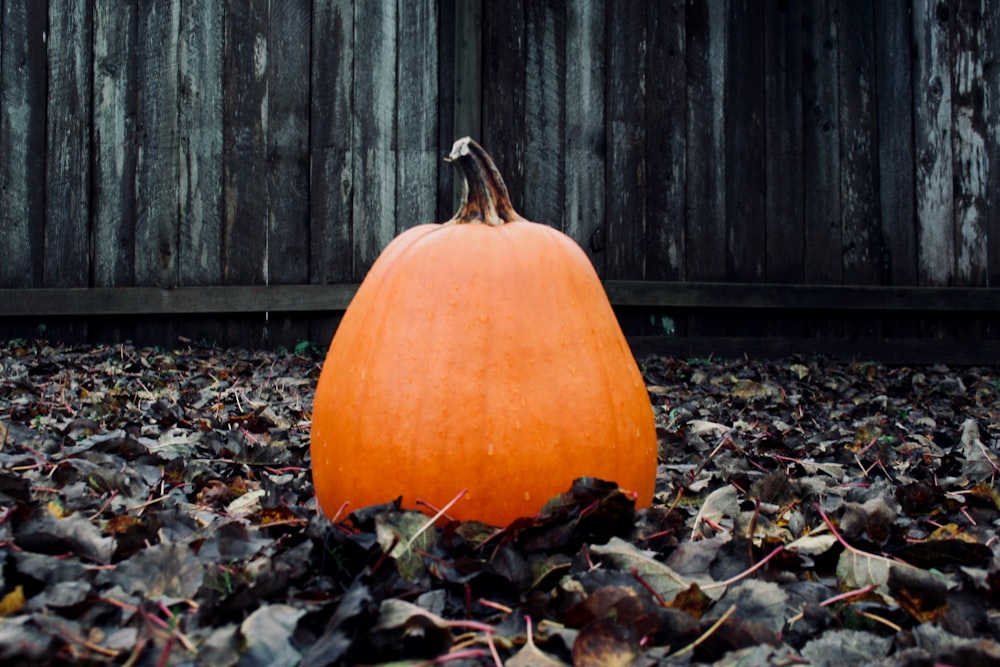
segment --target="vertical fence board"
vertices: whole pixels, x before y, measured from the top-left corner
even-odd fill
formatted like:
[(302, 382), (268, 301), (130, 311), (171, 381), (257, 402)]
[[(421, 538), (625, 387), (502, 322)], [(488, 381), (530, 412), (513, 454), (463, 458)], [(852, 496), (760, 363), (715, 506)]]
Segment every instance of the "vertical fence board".
[[(311, 0), (271, 2), (268, 26), (267, 119), (267, 185), (268, 191), (267, 284), (303, 284), (309, 282), (309, 100), (311, 29)], [(305, 340), (309, 338), (309, 322), (273, 313), (268, 313), (268, 338), (286, 341)]]
[(646, 185), (645, 193), (646, 231), (646, 257), (645, 278), (649, 280), (683, 280), (686, 276), (685, 245), (686, 241), (684, 176), (686, 168), (685, 140), (687, 131), (684, 0), (654, 0), (647, 5), (646, 116), (645, 123)]
[(136, 162), (136, 248), (135, 261), (136, 283), (140, 285), (173, 286), (177, 284), (177, 253), (178, 117), (177, 102), (178, 84), (179, 0), (155, 3), (139, 2), (138, 7), (138, 34), (143, 37), (137, 43), (137, 134), (138, 150)]
[[(988, 12), (984, 24), (984, 83), (986, 90), (986, 166), (987, 170), (986, 179), (987, 202), (986, 207), (986, 224), (987, 236), (985, 240), (988, 250), (988, 283), (990, 287), (1000, 287), (1000, 12), (995, 9)], [(994, 322), (991, 334), (996, 337), (1000, 331), (998, 323)], [(994, 320), (998, 319), (995, 313)]]
[[(685, 179), (686, 219), (686, 263), (688, 280), (705, 281), (724, 281), (726, 274), (726, 183), (727, 177), (725, 136), (726, 48), (728, 32), (727, 7), (722, 3), (688, 1), (685, 24), (687, 63), (686, 73), (687, 91), (687, 155)], [(692, 315), (678, 325), (683, 332), (694, 335), (725, 335), (725, 321), (708, 315)]]
[(50, 7), (47, 41), (49, 47), (48, 70), (45, 204), (44, 285), (54, 287), (70, 287), (89, 284), (89, 257), (90, 161), (91, 77), (89, 66), (91, 59), (91, 14), (87, 0), (74, 0)]
[(92, 180), (92, 284), (97, 287), (126, 286), (134, 283), (135, 249), (136, 191), (135, 187), (137, 132), (137, 73), (136, 69), (138, 1), (98, 0), (94, 3), (94, 38), (92, 147), (93, 155)]
[(918, 248), (918, 282), (927, 285), (949, 285), (954, 283), (955, 259), (954, 233), (953, 168), (951, 149), (952, 118), (951, 113), (951, 85), (948, 34), (949, 19), (947, 5), (931, 0), (914, 0), (913, 12), (915, 53), (914, 85), (914, 133), (916, 156), (916, 217)]
[(308, 0), (296, 0), (292, 2), (272, 3), (268, 26), (268, 45), (266, 149), (268, 206), (267, 279), (269, 284), (303, 284), (309, 281), (309, 135), (310, 27), (311, 9)]
[(764, 93), (766, 158), (764, 167), (766, 250), (765, 276), (768, 281), (778, 283), (801, 283), (803, 276), (803, 240), (800, 222), (803, 218), (803, 170), (802, 63), (801, 2), (782, 3), (777, 0), (767, 0), (764, 9)]
[(482, 20), (483, 31), (482, 46), (484, 57), (482, 65), (482, 145), (491, 154), (504, 177), (514, 208), (519, 211), (523, 210), (525, 184), (524, 175), (525, 137), (525, 0), (510, 0), (505, 2), (484, 2)]
[(566, 41), (565, 116), (566, 138), (565, 231), (580, 244), (588, 254), (599, 274), (604, 274), (603, 254), (599, 241), (604, 222), (605, 90), (605, 18), (607, 9), (605, 0), (588, 0), (568, 4), (566, 12)]
[[(312, 47), (310, 111), (310, 234), (309, 279), (311, 283), (347, 283), (353, 281), (352, 214), (353, 180), (352, 144), (353, 32), (353, 0), (314, 0), (311, 39)], [(336, 317), (313, 318), (310, 327), (310, 339), (324, 345), (332, 337), (337, 321)]]
[(268, 0), (231, 0), (225, 15), (224, 107), (224, 211), (223, 266), (225, 282), (231, 284), (262, 284), (266, 275), (268, 210), (269, 204), (267, 182), (267, 60)]
[(804, 279), (807, 284), (838, 284), (842, 282), (841, 237), (840, 165), (837, 72), (837, 26), (834, 8), (835, 0), (817, 0), (803, 8), (804, 38), (803, 100), (804, 194)]
[(758, 282), (764, 278), (766, 252), (765, 195), (764, 88), (761, 84), (764, 79), (763, 4), (756, 2), (729, 2), (727, 50), (727, 71), (739, 70), (739, 75), (725, 77), (725, 123), (726, 199), (725, 216), (727, 231), (726, 255), (727, 259), (726, 275), (728, 280), (743, 282)]
[[(447, 156), (455, 140), (468, 135), (481, 143), (485, 141), (482, 128), (482, 65), (483, 55), (482, 0), (440, 0), (441, 7), (439, 33), (441, 42), (439, 82), (440, 94), (439, 124), (440, 130), (439, 147), (441, 156)], [(439, 220), (449, 219), (458, 208), (462, 193), (462, 184), (452, 168), (441, 168), (439, 172)]]
[[(270, 205), (268, 152), (268, 76), (269, 0), (230, 0), (225, 15), (224, 82), (223, 241), (223, 281), (228, 284), (266, 284), (268, 276), (268, 230)], [(228, 337), (238, 344), (253, 346), (269, 342), (267, 323), (261, 320), (240, 327), (235, 322), (227, 327)]]
[(647, 47), (645, 2), (638, 0), (626, 0), (608, 3), (607, 111), (607, 164), (605, 228), (606, 257), (605, 276), (610, 279), (641, 279), (645, 271), (644, 242), (646, 221), (644, 197), (640, 196), (646, 186), (643, 129), (645, 117), (646, 51)]
[(395, 3), (357, 3), (355, 7), (353, 148), (355, 193), (353, 204), (355, 278), (360, 280), (396, 231), (396, 164), (395, 139), (397, 99), (397, 9)]
[(907, 0), (888, 0), (875, 3), (875, 32), (877, 111), (877, 155), (879, 188), (878, 192), (879, 212), (887, 266), (883, 278), (887, 284), (900, 285), (914, 284), (916, 279), (916, 244), (914, 232), (914, 179), (912, 82), (910, 65), (912, 56), (911, 41), (912, 16)]
[[(802, 84), (803, 72), (802, 3), (767, 0), (764, 4), (763, 33), (764, 140), (765, 154), (763, 173), (764, 186), (765, 280), (772, 283), (797, 284), (804, 280), (802, 224), (804, 213)], [(803, 334), (803, 318), (796, 313), (776, 317), (767, 330), (773, 335), (795, 337)]]
[(722, 3), (688, 1), (686, 17), (687, 55), (687, 159), (685, 175), (687, 211), (687, 276), (689, 280), (721, 281), (725, 279), (726, 256), (725, 211), (725, 118), (724, 114), (726, 16)]
[(854, 284), (877, 284), (881, 282), (883, 262), (875, 180), (878, 172), (876, 149), (876, 102), (873, 86), (875, 74), (874, 57), (874, 17), (871, 3), (866, 0), (841, 0), (839, 10), (838, 78), (839, 82), (841, 226), (845, 281)]
[(179, 121), (179, 207), (179, 282), (183, 285), (220, 285), (222, 278), (222, 246), (223, 84), (224, 5), (214, 0), (189, 0), (182, 3), (180, 36), (178, 117)]
[(398, 7), (399, 39), (399, 70), (397, 90), (398, 104), (396, 138), (396, 233), (414, 225), (438, 221), (438, 170), (444, 164), (438, 142), (438, 114), (444, 112), (439, 109), (438, 73), (439, 61), (438, 0), (401, 0)]
[(986, 221), (987, 177), (986, 148), (987, 132), (984, 81), (984, 47), (983, 3), (979, 0), (963, 0), (953, 4), (955, 9), (951, 29), (951, 70), (953, 85), (952, 95), (954, 131), (952, 139), (955, 219), (956, 282), (962, 286), (982, 286), (988, 283), (987, 244), (982, 242), (987, 236)]
[(525, 184), (521, 213), (530, 219), (561, 230), (565, 230), (565, 212), (566, 34), (566, 3), (556, 0), (528, 3), (526, 16), (525, 133), (527, 149), (524, 156)]
[(0, 247), (17, 248), (17, 252), (8, 252), (0, 265), (0, 287), (31, 287), (40, 285), (43, 277), (44, 181), (45, 177), (46, 101), (46, 50), (44, 33), (47, 25), (47, 3), (4, 0), (1, 5), (0, 44)]
[(351, 217), (353, 192), (352, 131), (353, 43), (353, 1), (341, 0), (333, 3), (318, 1), (314, 3), (312, 34), (311, 114), (310, 133), (311, 155), (310, 190), (310, 282), (315, 283), (347, 283), (354, 279)]

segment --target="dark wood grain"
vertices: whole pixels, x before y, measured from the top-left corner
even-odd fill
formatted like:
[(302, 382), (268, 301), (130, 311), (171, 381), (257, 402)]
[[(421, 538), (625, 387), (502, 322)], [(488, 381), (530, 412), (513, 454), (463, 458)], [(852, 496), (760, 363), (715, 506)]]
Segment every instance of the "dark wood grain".
[(765, 185), (765, 88), (762, 84), (764, 77), (764, 6), (761, 2), (743, 3), (729, 3), (728, 34), (726, 41), (726, 73), (724, 85), (725, 107), (724, 153), (725, 169), (726, 279), (743, 283), (764, 279), (766, 259)]
[(223, 211), (223, 281), (227, 284), (260, 284), (265, 283), (270, 200), (268, 191), (267, 134), (268, 1), (264, 0), (231, 0), (225, 13), (224, 106)]
[(854, 284), (877, 284), (882, 282), (885, 260), (882, 249), (878, 202), (876, 198), (878, 169), (876, 128), (875, 51), (875, 27), (872, 3), (862, 0), (840, 0), (839, 8), (838, 57), (840, 149), (840, 172), (842, 255), (844, 280)]
[(55, 287), (88, 284), (90, 274), (88, 244), (90, 201), (90, 170), (91, 70), (89, 65), (92, 61), (90, 36), (92, 29), (89, 3), (76, 0), (51, 10), (47, 40), (51, 50), (48, 65), (45, 213), (44, 284)]
[(843, 247), (841, 229), (840, 162), (839, 136), (842, 130), (840, 126), (837, 67), (838, 60), (835, 0), (819, 0), (807, 3), (803, 11), (803, 63), (803, 151), (804, 214), (803, 219), (804, 279), (805, 283), (836, 284), (843, 282), (841, 252)]
[(223, 85), (224, 5), (214, 0), (185, 1), (181, 4), (178, 109), (179, 153), (178, 195), (179, 225), (179, 256), (178, 263), (179, 283), (183, 285), (201, 285), (220, 284), (223, 276), (222, 262), (223, 222), (223, 148), (224, 132)]
[(590, 0), (581, 2), (567, 3), (566, 13), (565, 130), (565, 152), (564, 231), (582, 247), (601, 276), (605, 273), (604, 230), (605, 217), (606, 97), (606, 34), (607, 0)]
[(764, 5), (764, 111), (766, 158), (764, 167), (766, 252), (765, 275), (767, 282), (801, 283), (804, 275), (802, 232), (800, 222), (804, 217), (803, 144), (803, 114), (802, 3), (768, 0)]
[(178, 284), (178, 164), (177, 157), (179, 148), (178, 111), (179, 3), (154, 3), (138, 2), (138, 10), (137, 71), (136, 80), (137, 148), (135, 168), (136, 197), (135, 224), (136, 233), (135, 278), (137, 284), (168, 287)]
[(355, 280), (360, 279), (396, 233), (396, 196), (397, 170), (396, 133), (398, 89), (397, 70), (397, 9), (394, 3), (364, 3), (354, 4), (353, 112), (352, 117), (353, 186), (354, 190), (352, 215)]
[(950, 54), (948, 29), (951, 22), (947, 5), (930, 0), (913, 0), (914, 42), (915, 46), (913, 78), (914, 110), (914, 146), (916, 158), (915, 183), (916, 201), (915, 222), (917, 230), (918, 284), (949, 286), (955, 281), (954, 184), (951, 136), (952, 130), (952, 100)]
[(605, 228), (604, 234), (606, 246), (605, 275), (608, 279), (641, 278), (645, 272), (644, 244), (646, 227), (645, 198), (640, 195), (647, 187), (645, 168), (647, 159), (643, 131), (646, 115), (644, 90), (647, 78), (645, 53), (647, 48), (647, 27), (645, 3), (639, 0), (628, 0), (608, 3), (608, 60), (607, 64), (608, 96)]
[(567, 3), (555, 0), (528, 3), (526, 15), (525, 54), (525, 147), (524, 165), (526, 186), (520, 213), (529, 219), (546, 224), (561, 230), (566, 228), (565, 190), (566, 176), (566, 113), (566, 23)]
[(438, 142), (438, 116), (444, 113), (438, 108), (439, 92), (438, 88), (439, 44), (437, 3), (433, 0), (414, 0), (399, 4), (398, 26), (398, 51), (408, 56), (399, 59), (397, 89), (396, 158), (395, 234), (415, 225), (447, 220), (438, 216), (438, 170), (446, 167)]
[(481, 115), (482, 139), (479, 143), (491, 154), (504, 177), (514, 208), (521, 212), (525, 199), (525, 153), (526, 147), (525, 124), (525, 64), (526, 60), (525, 5), (529, 0), (506, 0), (502, 2), (482, 2), (482, 46), (483, 60), (481, 66)]
[(646, 255), (645, 278), (652, 280), (682, 280), (687, 276), (686, 247), (686, 205), (685, 190), (687, 113), (686, 64), (686, 50), (684, 18), (685, 4), (684, 0), (671, 0), (666, 2), (656, 1), (647, 3), (647, 30), (645, 118), (645, 174)]
[(0, 287), (29, 287), (41, 285), (43, 278), (43, 235), (45, 214), (46, 70), (46, 54), (45, 35), (48, 21), (46, 3), (5, 0), (0, 6), (3, 17), (0, 27), (0, 150), (0, 247), (7, 249), (4, 260), (0, 264)]
[(875, 46), (876, 58), (875, 89), (877, 96), (877, 133), (878, 201), (883, 241), (885, 268), (882, 279), (887, 283), (896, 285), (915, 284), (917, 273), (914, 210), (913, 94), (911, 64), (912, 57), (911, 38), (912, 17), (908, 0), (888, 0), (875, 3)]
[[(609, 301), (617, 307), (747, 311), (764, 310), (816, 311), (921, 312), (987, 313), (1000, 310), (1000, 288), (964, 288), (808, 285), (748, 283), (713, 283), (638, 281), (621, 280), (604, 282)], [(260, 285), (160, 288), (141, 287), (0, 289), (0, 306), (6, 314), (16, 317), (66, 315), (112, 316), (134, 314), (185, 314), (289, 312), (331, 312), (345, 309), (356, 291), (357, 284), (333, 285)]]
[(975, 286), (988, 284), (988, 250), (982, 239), (988, 238), (986, 223), (987, 182), (986, 175), (989, 169), (986, 150), (989, 139), (986, 116), (988, 101), (986, 97), (984, 70), (985, 29), (981, 3), (973, 0), (962, 0), (952, 3), (953, 17), (950, 27), (952, 98), (954, 131), (952, 137), (952, 153), (955, 194), (954, 205), (956, 280), (959, 285)]

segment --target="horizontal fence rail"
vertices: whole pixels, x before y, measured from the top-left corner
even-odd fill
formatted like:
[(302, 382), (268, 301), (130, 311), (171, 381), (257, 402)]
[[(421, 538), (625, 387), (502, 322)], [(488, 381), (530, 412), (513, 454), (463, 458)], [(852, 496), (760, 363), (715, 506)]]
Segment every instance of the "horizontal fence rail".
[[(687, 310), (890, 311), (917, 313), (963, 312), (970, 313), (1000, 313), (1000, 289), (856, 286), (827, 286), (718, 283), (677, 283), (642, 281), (607, 281), (604, 287), (613, 306)], [(0, 290), (0, 311), (11, 317), (43, 318), (56, 316), (102, 317), (106, 316), (259, 313), (327, 313), (345, 311), (356, 291), (357, 284), (341, 285), (303, 285), (152, 288), (88, 288)]]

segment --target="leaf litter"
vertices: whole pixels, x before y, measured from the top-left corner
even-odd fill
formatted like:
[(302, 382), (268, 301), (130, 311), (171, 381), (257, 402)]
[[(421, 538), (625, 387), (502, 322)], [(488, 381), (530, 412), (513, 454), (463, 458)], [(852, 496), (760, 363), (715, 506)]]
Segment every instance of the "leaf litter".
[(0, 658), (5, 664), (306, 665), (840, 665), (1000, 664), (1000, 486), (1000, 371), (996, 368), (896, 367), (804, 357), (769, 362), (649, 358), (641, 364), (656, 414), (661, 453), (654, 506), (639, 511), (611, 482), (581, 478), (537, 515), (500, 527), (439, 519), (387, 505), (358, 509), (331, 523), (317, 509), (309, 474), (308, 435), (312, 396), (322, 360), (316, 356), (188, 346), (171, 351), (120, 346), (89, 348), (54, 347), (41, 341), (11, 341), (0, 352)]

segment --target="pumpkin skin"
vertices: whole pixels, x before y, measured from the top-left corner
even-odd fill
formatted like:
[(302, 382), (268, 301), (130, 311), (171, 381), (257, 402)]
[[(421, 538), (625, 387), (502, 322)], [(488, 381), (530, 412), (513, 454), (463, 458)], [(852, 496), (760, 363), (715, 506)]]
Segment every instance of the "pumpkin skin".
[(337, 329), (321, 372), (313, 406), (311, 444), (313, 479), (320, 507), (331, 518), (348, 502), (349, 511), (402, 496), (404, 508), (444, 507), (463, 490), (467, 492), (447, 511), (450, 517), (502, 525), (537, 512), (549, 498), (566, 491), (576, 477), (587, 476), (610, 480), (635, 493), (638, 507), (651, 504), (655, 479), (657, 445), (652, 408), (642, 378), (591, 262), (571, 238), (550, 227), (520, 219), (510, 206), (503, 183), (487, 154), (470, 139), (459, 140), (451, 156), (466, 176), (467, 194), (461, 210), (448, 224), (421, 224), (402, 233), (386, 247), (363, 281)]

